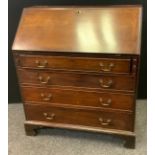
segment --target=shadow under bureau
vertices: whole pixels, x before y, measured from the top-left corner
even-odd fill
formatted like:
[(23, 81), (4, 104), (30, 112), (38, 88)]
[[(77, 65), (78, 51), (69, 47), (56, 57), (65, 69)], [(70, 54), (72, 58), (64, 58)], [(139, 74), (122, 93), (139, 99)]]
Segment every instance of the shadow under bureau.
[(12, 48), (19, 81), (26, 119), (25, 124), (25, 130), (27, 135), (35, 135), (37, 129), (44, 127), (54, 127), (105, 133), (119, 136), (125, 139), (125, 146), (129, 148), (134, 148), (135, 144), (135, 134), (134, 130), (135, 118), (135, 107), (137, 86), (139, 65), (141, 21), (141, 6), (123, 6), (93, 7), (67, 7), (63, 8), (59, 7), (32, 7), (24, 9)]

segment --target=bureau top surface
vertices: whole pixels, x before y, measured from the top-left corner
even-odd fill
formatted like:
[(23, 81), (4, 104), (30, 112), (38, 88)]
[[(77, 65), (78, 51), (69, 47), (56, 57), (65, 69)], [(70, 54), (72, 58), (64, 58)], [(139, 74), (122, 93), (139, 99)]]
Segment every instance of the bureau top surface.
[(142, 10), (141, 6), (109, 6), (107, 7), (67, 7), (63, 8), (53, 7), (35, 7), (25, 8), (23, 12), (13, 45), (12, 49), (16, 51), (32, 51), (61, 52), (65, 52), (94, 53), (117, 54), (140, 54), (141, 26), (141, 14)]

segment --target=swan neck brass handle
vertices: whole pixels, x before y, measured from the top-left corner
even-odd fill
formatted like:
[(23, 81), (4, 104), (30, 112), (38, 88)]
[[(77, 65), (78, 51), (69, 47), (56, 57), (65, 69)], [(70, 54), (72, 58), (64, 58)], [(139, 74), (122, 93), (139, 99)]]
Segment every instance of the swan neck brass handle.
[(38, 68), (45, 68), (48, 64), (47, 60), (45, 60), (42, 62), (38, 60), (36, 60), (35, 63), (36, 63)]
[(44, 80), (42, 76), (39, 76), (38, 78), (41, 84), (48, 84), (50, 79), (50, 76), (49, 76)]
[(108, 84), (104, 84), (104, 83), (102, 79), (99, 80), (101, 87), (106, 88), (110, 88), (112, 86), (113, 82), (114, 81), (110, 79), (107, 83)]
[(113, 70), (111, 69), (115, 66), (114, 63), (106, 64), (106, 65), (101, 62), (99, 64), (101, 68), (101, 71), (105, 72), (109, 72)]
[(45, 112), (44, 114), (43, 112), (43, 114), (47, 120), (53, 120), (55, 118), (55, 114), (53, 113), (49, 114)]
[(41, 96), (43, 101), (50, 101), (52, 97), (52, 94), (44, 95), (46, 94), (42, 93), (39, 95)]
[(102, 106), (107, 107), (111, 105), (112, 100), (110, 99), (109, 99), (105, 102), (104, 103), (102, 98), (99, 98), (99, 100)]
[(101, 117), (100, 116), (99, 121), (102, 126), (107, 126), (111, 124), (112, 120), (111, 119), (107, 119), (105, 120)]

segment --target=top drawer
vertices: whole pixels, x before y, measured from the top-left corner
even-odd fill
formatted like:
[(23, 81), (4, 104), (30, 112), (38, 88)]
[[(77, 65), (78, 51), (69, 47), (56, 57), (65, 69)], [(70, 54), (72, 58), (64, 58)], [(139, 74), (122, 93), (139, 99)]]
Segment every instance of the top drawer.
[(130, 71), (131, 59), (123, 59), (105, 58), (97, 58), (73, 57), (55, 56), (50, 56), (32, 55), (23, 55), (23, 54), (19, 56), (19, 64), (21, 67), (34, 68), (43, 69), (62, 70), (82, 71), (88, 72), (113, 73), (130, 73)]

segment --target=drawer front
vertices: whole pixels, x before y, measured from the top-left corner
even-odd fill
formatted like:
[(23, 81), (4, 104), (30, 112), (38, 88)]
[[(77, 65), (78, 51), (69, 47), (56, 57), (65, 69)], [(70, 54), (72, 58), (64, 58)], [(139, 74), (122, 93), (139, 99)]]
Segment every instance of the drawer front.
[(89, 126), (93, 127), (106, 128), (115, 129), (132, 131), (133, 129), (133, 120), (132, 122), (133, 115), (131, 114), (115, 112), (108, 112), (89, 110), (74, 109), (68, 108), (70, 109), (64, 108), (60, 108), (44, 105), (45, 106), (39, 105), (27, 105), (29, 104), (25, 105), (26, 117), (27, 120), (32, 120), (49, 122), (54, 123), (70, 124), (77, 125)]
[(21, 68), (22, 67), (26, 67), (44, 69), (63, 70), (75, 70), (80, 71), (99, 72), (104, 73), (108, 72), (117, 73), (130, 73), (130, 71), (131, 59), (122, 59), (104, 58), (91, 58), (73, 57), (69, 57), (51, 56), (36, 56), (24, 55), (20, 55), (19, 60)]
[(42, 71), (28, 70), (24, 69), (26, 70), (19, 70), (20, 82), (22, 83), (43, 85), (51, 85), (64, 86), (79, 87), (92, 88), (107, 89), (114, 90), (112, 89), (119, 90), (124, 90), (133, 91), (135, 88), (135, 80), (133, 76), (117, 76), (103, 75), (95, 74), (97, 75), (91, 74), (76, 74), (72, 72), (68, 73), (64, 72), (48, 72)]
[(87, 91), (74, 90), (68, 89), (48, 88), (26, 87), (22, 87), (22, 92), (23, 98), (25, 102), (33, 103), (33, 104), (37, 103), (46, 104), (44, 103), (55, 104), (61, 104), (81, 106), (94, 107), (103, 108), (107, 108), (120, 109), (125, 110), (132, 111), (133, 109), (134, 96), (131, 94), (109, 93), (103, 92)]

